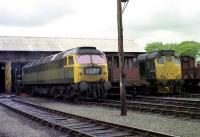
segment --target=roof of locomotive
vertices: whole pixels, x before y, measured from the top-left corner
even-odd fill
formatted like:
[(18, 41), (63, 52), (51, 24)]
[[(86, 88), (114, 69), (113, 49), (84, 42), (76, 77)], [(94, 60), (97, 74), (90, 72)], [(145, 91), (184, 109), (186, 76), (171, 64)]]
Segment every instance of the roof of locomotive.
[(162, 51), (157, 51), (149, 53), (142, 54), (138, 56), (138, 61), (142, 61), (149, 60), (153, 59), (158, 58), (161, 56), (169, 56), (167, 55), (171, 56), (175, 56), (175, 52), (172, 50), (160, 50)]
[(103, 55), (104, 53), (97, 49), (95, 48), (97, 47), (88, 47), (84, 46), (86, 47), (78, 47), (67, 50), (56, 54), (51, 55), (46, 57), (42, 57), (41, 59), (36, 61), (30, 62), (23, 67), (24, 68), (26, 68), (42, 64), (53, 61), (65, 58), (66, 56), (74, 54), (80, 54), (78, 55), (85, 54), (94, 54)]

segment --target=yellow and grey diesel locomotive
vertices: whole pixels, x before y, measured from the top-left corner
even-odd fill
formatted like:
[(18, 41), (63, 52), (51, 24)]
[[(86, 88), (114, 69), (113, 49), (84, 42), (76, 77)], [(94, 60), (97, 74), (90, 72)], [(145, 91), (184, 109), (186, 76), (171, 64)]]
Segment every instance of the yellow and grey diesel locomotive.
[(151, 92), (164, 93), (171, 93), (180, 92), (181, 88), (180, 89), (182, 75), (181, 74), (181, 65), (179, 57), (175, 56), (175, 54), (173, 50), (161, 50), (163, 51), (159, 51), (150, 53), (142, 54), (138, 56), (138, 60), (140, 72), (140, 75), (141, 79), (148, 81), (148, 87), (151, 87), (148, 89), (151, 89)]
[(90, 98), (103, 98), (106, 96), (107, 92), (112, 86), (108, 80), (108, 70), (106, 58), (104, 53), (98, 50), (94, 47), (77, 47), (79, 48), (74, 48), (57, 54), (42, 58), (40, 60), (26, 64), (23, 68), (23, 72), (22, 79), (24, 91), (30, 93), (34, 95), (45, 95), (57, 97), (73, 98), (77, 98), (82, 99), (89, 97)]

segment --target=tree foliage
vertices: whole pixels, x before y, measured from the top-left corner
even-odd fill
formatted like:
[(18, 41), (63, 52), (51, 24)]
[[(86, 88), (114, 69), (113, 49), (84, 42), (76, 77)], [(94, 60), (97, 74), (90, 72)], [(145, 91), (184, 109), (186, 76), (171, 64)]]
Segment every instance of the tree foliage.
[(161, 42), (155, 42), (151, 43), (148, 43), (145, 48), (146, 51), (149, 52), (157, 51), (162, 50), (163, 47), (163, 43)]
[(145, 48), (146, 51), (149, 52), (157, 51), (162, 50), (174, 50), (176, 53), (176, 55), (181, 56), (185, 55), (186, 56), (191, 56), (197, 59), (199, 59), (200, 57), (200, 43), (195, 41), (184, 41), (180, 43), (171, 43), (163, 44), (162, 42), (158, 42), (148, 43)]
[(187, 41), (180, 43), (179, 46), (177, 46), (174, 50), (176, 51), (177, 55), (182, 56), (182, 55), (191, 56), (196, 58), (200, 56), (200, 43), (193, 41)]

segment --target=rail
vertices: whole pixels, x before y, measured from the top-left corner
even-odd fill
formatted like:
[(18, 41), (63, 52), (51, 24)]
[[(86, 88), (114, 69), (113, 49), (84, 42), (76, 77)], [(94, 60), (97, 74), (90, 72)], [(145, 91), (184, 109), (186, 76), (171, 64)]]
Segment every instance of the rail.
[(0, 98), (0, 104), (14, 111), (24, 115), (36, 121), (39, 121), (51, 127), (62, 130), (62, 131), (66, 131), (68, 135), (74, 136), (95, 137), (99, 136), (106, 137), (106, 136), (111, 137), (121, 137), (125, 136), (138, 137), (138, 136), (143, 137), (175, 137), (174, 135), (170, 135), (162, 133), (150, 131), (142, 129), (125, 126), (106, 122), (92, 119), (75, 115), (55, 110), (34, 104), (22, 101), (16, 99), (6, 98)]

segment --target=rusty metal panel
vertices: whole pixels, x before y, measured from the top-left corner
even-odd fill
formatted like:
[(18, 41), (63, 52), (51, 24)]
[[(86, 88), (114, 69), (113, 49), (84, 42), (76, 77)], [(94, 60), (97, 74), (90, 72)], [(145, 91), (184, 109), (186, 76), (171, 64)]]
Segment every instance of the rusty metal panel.
[(196, 79), (200, 80), (200, 64), (198, 64), (195, 70), (195, 75)]
[(195, 60), (191, 59), (189, 61), (189, 67), (190, 69), (194, 69), (195, 67)]
[[(144, 80), (140, 80), (139, 68), (137, 67), (135, 68), (131, 68), (125, 69), (125, 75), (126, 73), (125, 80), (125, 86), (131, 86), (135, 85), (140, 86), (144, 84), (146, 84)], [(115, 68), (111, 69), (113, 70), (113, 78), (111, 82), (119, 82), (119, 68)]]
[(183, 56), (179, 58), (181, 59), (182, 75), (183, 79), (194, 79), (195, 77), (195, 59), (193, 57), (187, 56)]
[(119, 75), (119, 68), (113, 68), (113, 80), (114, 80), (117, 81), (115, 80), (119, 81), (120, 76)]
[[(126, 77), (125, 75), (125, 80), (135, 80), (133, 81), (138, 80), (140, 79), (139, 70), (138, 68), (126, 68), (125, 71)], [(114, 68), (113, 71), (113, 78), (114, 80), (118, 80), (119, 82), (119, 68)]]
[[(119, 68), (118, 57), (118, 53), (116, 52), (109, 52), (105, 53), (107, 57), (107, 61), (109, 64), (109, 75), (112, 75), (110, 80), (112, 81), (110, 82), (115, 81), (119, 81), (119, 70), (118, 66)], [(126, 80), (127, 81), (134, 83), (135, 81), (140, 80), (139, 67), (138, 69), (137, 63), (137, 59), (134, 65), (133, 63), (131, 67), (127, 64), (126, 66), (128, 67), (125, 68)], [(132, 52), (125, 52), (124, 55), (125, 59), (132, 58), (131, 57), (136, 59), (139, 54), (143, 54), (142, 53)], [(127, 61), (125, 60), (125, 63), (128, 63), (128, 59)]]
[(180, 57), (181, 61), (182, 70), (183, 69), (194, 69), (195, 67), (195, 59), (192, 57), (186, 56), (182, 56), (184, 57)]
[(139, 80), (140, 78), (139, 71), (138, 67), (134, 68), (129, 68), (125, 69), (125, 70), (126, 78), (125, 76), (126, 80)]
[(185, 79), (194, 79), (195, 77), (195, 69), (188, 69), (186, 70), (182, 70), (182, 78)]

